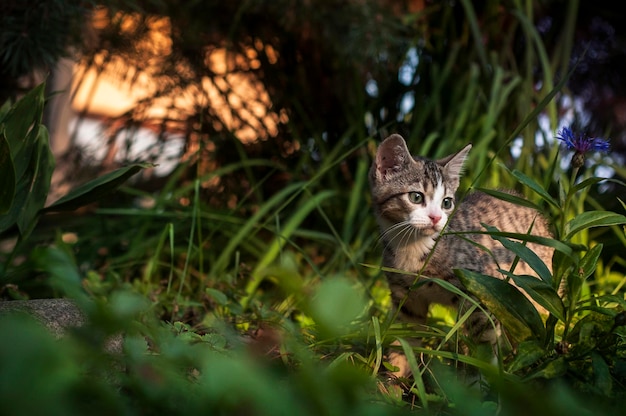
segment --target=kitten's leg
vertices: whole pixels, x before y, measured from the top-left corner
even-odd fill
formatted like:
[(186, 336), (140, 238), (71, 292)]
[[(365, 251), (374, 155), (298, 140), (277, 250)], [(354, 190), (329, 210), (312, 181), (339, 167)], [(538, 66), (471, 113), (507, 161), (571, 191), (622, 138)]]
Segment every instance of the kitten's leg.
[[(404, 284), (397, 285), (391, 284), (390, 286), (393, 302), (398, 313), (398, 319), (403, 322), (412, 323), (417, 324), (418, 329), (424, 329), (426, 322), (429, 305), (429, 297), (427, 292), (421, 288), (409, 292)], [(392, 373), (397, 377), (409, 377), (412, 373), (407, 358), (402, 350), (394, 348), (389, 351), (388, 356), (389, 363), (393, 366), (399, 369)], [(416, 337), (405, 338), (411, 347), (417, 347), (421, 345), (421, 339)], [(400, 347), (400, 342), (394, 341), (391, 345), (395, 347)]]
[[(401, 349), (393, 348), (388, 354), (388, 358), (389, 362), (392, 366), (397, 368), (398, 370), (393, 372), (393, 375), (399, 378), (407, 378), (411, 376), (412, 372), (409, 365), (407, 357)], [(421, 339), (417, 338), (408, 338), (407, 341), (411, 347), (419, 347), (421, 344)], [(390, 345), (393, 347), (400, 347), (400, 342), (396, 340)]]
[[(471, 314), (465, 323), (464, 328), (467, 335), (476, 345), (480, 358), (487, 359), (493, 364), (497, 364), (498, 350), (498, 345), (502, 338), (502, 334), (500, 322), (491, 314), (488, 314), (479, 309), (475, 309)], [(462, 315), (471, 307), (470, 302), (462, 302), (459, 310)]]
[(471, 314), (466, 323), (466, 330), (469, 337), (476, 342), (483, 344), (497, 345), (500, 335), (501, 337), (500, 323), (491, 315), (489, 315), (480, 310), (476, 310)]

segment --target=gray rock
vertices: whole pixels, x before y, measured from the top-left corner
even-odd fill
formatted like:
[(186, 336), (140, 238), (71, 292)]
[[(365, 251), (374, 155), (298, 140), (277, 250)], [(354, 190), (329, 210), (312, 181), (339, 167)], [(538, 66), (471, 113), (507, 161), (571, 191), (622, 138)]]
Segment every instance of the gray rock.
[(39, 321), (51, 331), (55, 336), (60, 337), (65, 333), (66, 329), (73, 327), (79, 327), (85, 324), (86, 319), (83, 313), (73, 301), (68, 299), (35, 299), (33, 300), (0, 301), (0, 319), (1, 319), (16, 313), (28, 313)]
[[(85, 316), (73, 300), (67, 299), (35, 299), (28, 300), (0, 301), (0, 319), (5, 319), (16, 313), (26, 313), (32, 316), (49, 329), (52, 334), (58, 338), (63, 336), (67, 329), (83, 326), (87, 321)], [(104, 349), (110, 353), (120, 353), (122, 350), (123, 339), (122, 335), (115, 335), (107, 340)]]

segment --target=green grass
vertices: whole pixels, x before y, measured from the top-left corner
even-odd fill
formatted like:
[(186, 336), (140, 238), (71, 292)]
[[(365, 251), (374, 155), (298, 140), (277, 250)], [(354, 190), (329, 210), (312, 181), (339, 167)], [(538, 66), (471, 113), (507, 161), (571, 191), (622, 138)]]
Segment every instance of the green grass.
[[(560, 400), (581, 404), (575, 415), (622, 398), (623, 328), (614, 324), (625, 304), (622, 295), (605, 290), (616, 286), (603, 281), (609, 274), (623, 285), (624, 275), (608, 269), (603, 259), (601, 273), (596, 273), (602, 247), (590, 239), (590, 230), (624, 223), (624, 216), (594, 210), (567, 219), (559, 241), (543, 241), (557, 248), (554, 271), (574, 281), (568, 288), (577, 295), (565, 300), (565, 314), (554, 314), (546, 323), (543, 338), (526, 337), (515, 354), (503, 355), (497, 365), (460, 353), (461, 324), (468, 316), (458, 318), (445, 309), (433, 314), (432, 328), (424, 333), (393, 321), (386, 286), (379, 269), (381, 249), (369, 205), (365, 179), (359, 178), (348, 192), (326, 188), (327, 181), (335, 180), (342, 162), (368, 147), (369, 140), (353, 150), (331, 152), (324, 167), (306, 181), (295, 180), (267, 200), (245, 202), (232, 209), (217, 209), (204, 203), (200, 178), (195, 180), (172, 197), (162, 193), (142, 196), (156, 198), (153, 208), (102, 208), (60, 233), (53, 244), (33, 251), (29, 259), (35, 270), (48, 276), (57, 296), (71, 296), (84, 308), (92, 323), (57, 342), (29, 321), (2, 323), (20, 342), (3, 347), (1, 361), (16, 359), (26, 367), (32, 350), (20, 346), (37, 342), (52, 371), (3, 367), (4, 380), (29, 380), (40, 375), (56, 388), (45, 392), (52, 408), (63, 414), (81, 413), (88, 402), (105, 412), (133, 413), (211, 411), (228, 414), (252, 410), (260, 414), (387, 414), (413, 412), (432, 414), (491, 414), (499, 407), (506, 411), (537, 389), (553, 392), (541, 414), (560, 407)], [(399, 338), (408, 354), (412, 350), (403, 340), (419, 334), (429, 340), (424, 348), (415, 348), (411, 363), (419, 377), (403, 384), (385, 374), (384, 354), (392, 341)], [(549, 196), (533, 178), (501, 168), (500, 176), (512, 175), (556, 209), (576, 210), (585, 182), (558, 196)], [(480, 300), (490, 293), (496, 314), (511, 328), (533, 324), (523, 320), (512, 322), (505, 312), (512, 301), (500, 290), (481, 287)], [(32, 385), (4, 383), (7, 397), (25, 397), (42, 388), (43, 380)], [(109, 355), (101, 351), (107, 337), (120, 332), (125, 333), (124, 353)], [(481, 372), (484, 384), (479, 388), (467, 386), (463, 381), (465, 372)], [(107, 253), (84, 269), (82, 258), (105, 248)], [(65, 244), (60, 236), (68, 230), (76, 234), (77, 241)], [(363, 175), (369, 162), (361, 157), (354, 172)], [(235, 173), (254, 162), (243, 161), (222, 174)], [(510, 247), (532, 264), (519, 243)], [(556, 353), (557, 344), (568, 344), (569, 353)], [(143, 195), (129, 188), (125, 191), (134, 197)], [(506, 233), (492, 233), (506, 243)], [(465, 181), (474, 180), (471, 168)]]

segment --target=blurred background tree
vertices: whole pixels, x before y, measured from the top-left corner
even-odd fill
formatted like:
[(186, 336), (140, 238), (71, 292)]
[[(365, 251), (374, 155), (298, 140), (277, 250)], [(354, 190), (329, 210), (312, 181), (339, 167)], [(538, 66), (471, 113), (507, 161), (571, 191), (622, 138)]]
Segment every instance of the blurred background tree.
[(88, 1), (71, 0), (33, 1), (3, 0), (0, 4), (0, 60), (0, 102), (4, 103), (9, 98), (15, 100), (16, 96), (32, 87), (32, 78), (51, 71), (60, 58), (70, 55), (71, 47), (81, 47), (83, 40), (84, 22), (95, 4)]
[[(245, 152), (255, 156), (287, 160), (301, 152), (315, 153), (316, 147), (397, 130), (420, 141), (433, 134), (454, 143), (460, 131), (457, 102), (464, 98), (454, 85), (470, 85), (466, 77), (475, 77), (477, 116), (484, 112), (489, 97), (500, 88), (511, 89), (495, 123), (473, 132), (483, 136), (492, 127), (502, 142), (553, 86), (545, 74), (549, 69), (562, 78), (574, 67), (573, 73), (562, 93), (577, 99), (588, 114), (578, 122), (593, 134), (611, 137), (614, 151), (624, 154), (623, 78), (624, 42), (610, 2), (561, 2), (379, 0), (361, 1), (336, 0), (319, 2), (281, 1), (230, 2), (114, 1), (91, 2), (59, 1), (6, 1), (2, 3), (1, 72), (0, 98), (14, 97), (35, 71), (51, 72), (59, 58), (70, 54), (81, 61), (84, 72), (74, 70), (74, 94), (89, 69), (124, 84), (123, 88), (144, 90), (133, 107), (107, 118), (112, 134), (119, 133), (119, 126), (150, 124), (157, 132), (181, 132), (188, 143), (210, 141), (212, 153), (224, 163), (240, 157), (233, 136), (246, 141)], [(555, 103), (547, 109), (555, 130), (559, 111)], [(536, 60), (530, 50), (545, 47), (546, 61)], [(148, 110), (158, 104), (168, 109), (157, 114)], [(181, 106), (180, 95), (194, 95)], [(541, 39), (541, 44), (529, 34), (534, 30)], [(479, 27), (471, 26), (469, 17), (475, 17)], [(463, 141), (477, 140), (464, 132)], [(88, 105), (82, 108), (83, 115), (91, 112)], [(456, 131), (445, 127), (457, 123)]]

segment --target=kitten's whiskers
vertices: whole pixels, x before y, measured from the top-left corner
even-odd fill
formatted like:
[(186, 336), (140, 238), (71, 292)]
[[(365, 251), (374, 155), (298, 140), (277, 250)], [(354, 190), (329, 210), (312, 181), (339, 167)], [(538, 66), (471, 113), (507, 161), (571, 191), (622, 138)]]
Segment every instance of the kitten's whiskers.
[(418, 241), (423, 238), (429, 238), (427, 237), (421, 236), (419, 228), (415, 227), (413, 223), (407, 220), (393, 224), (383, 232), (381, 234), (377, 241), (377, 244), (382, 241), (393, 246), (399, 247), (408, 246)]

